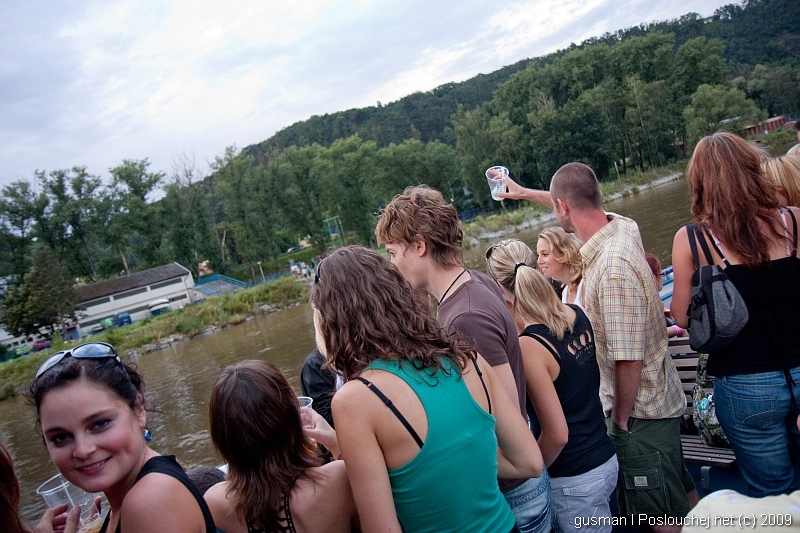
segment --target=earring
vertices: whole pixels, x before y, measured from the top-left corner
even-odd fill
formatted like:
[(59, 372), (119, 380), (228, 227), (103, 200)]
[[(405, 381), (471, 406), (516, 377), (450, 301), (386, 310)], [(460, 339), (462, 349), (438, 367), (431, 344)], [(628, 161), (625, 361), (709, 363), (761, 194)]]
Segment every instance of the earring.
[(143, 431), (143, 435), (145, 440), (148, 442), (152, 441), (153, 440), (153, 436), (150, 430), (146, 428)]

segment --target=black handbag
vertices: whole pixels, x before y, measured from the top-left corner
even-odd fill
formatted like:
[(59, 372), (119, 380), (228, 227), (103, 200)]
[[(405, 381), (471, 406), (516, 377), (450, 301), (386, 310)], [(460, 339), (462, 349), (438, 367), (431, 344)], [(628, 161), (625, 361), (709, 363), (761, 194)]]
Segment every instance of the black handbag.
[[(698, 352), (713, 353), (729, 345), (748, 322), (749, 314), (745, 303), (738, 291), (720, 266), (714, 264), (705, 236), (705, 231), (695, 224), (687, 225), (687, 233), (696, 270), (692, 277), (692, 297), (688, 312), (690, 321), (689, 334), (691, 348)], [(696, 241), (700, 244), (709, 265), (700, 267)], [(726, 266), (730, 264), (712, 239), (712, 244)]]

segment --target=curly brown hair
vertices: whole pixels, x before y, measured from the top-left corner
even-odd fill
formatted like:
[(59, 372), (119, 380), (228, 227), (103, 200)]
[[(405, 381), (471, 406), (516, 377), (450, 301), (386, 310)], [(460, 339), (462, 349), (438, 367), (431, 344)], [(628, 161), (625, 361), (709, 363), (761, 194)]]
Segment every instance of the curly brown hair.
[[(774, 215), (779, 207), (775, 189), (761, 170), (763, 152), (737, 135), (727, 132), (719, 132), (700, 139), (688, 165), (686, 174), (692, 197), (691, 211), (698, 223), (708, 225), (723, 244), (740, 257), (745, 267), (752, 268), (769, 262), (770, 243), (776, 243), (783, 239), (782, 228)], [(760, 220), (763, 224), (753, 223)]]
[(452, 205), (448, 204), (441, 193), (425, 185), (406, 188), (403, 194), (397, 195), (380, 213), (375, 232), (377, 241), (382, 244), (401, 244), (408, 246), (421, 239), (425, 242), (435, 265), (441, 268), (464, 265), (462, 246), (463, 236), (456, 208)]
[(419, 369), (442, 369), (442, 358), (448, 358), (463, 369), (468, 357), (475, 357), (475, 351), (455, 334), (442, 328), (430, 311), (429, 300), (423, 291), (414, 290), (395, 266), (373, 251), (359, 246), (339, 248), (319, 263), (318, 272), (319, 280), (312, 289), (310, 299), (319, 317), (319, 328), (325, 345), (327, 362), (347, 380), (359, 375), (375, 359), (409, 360)]

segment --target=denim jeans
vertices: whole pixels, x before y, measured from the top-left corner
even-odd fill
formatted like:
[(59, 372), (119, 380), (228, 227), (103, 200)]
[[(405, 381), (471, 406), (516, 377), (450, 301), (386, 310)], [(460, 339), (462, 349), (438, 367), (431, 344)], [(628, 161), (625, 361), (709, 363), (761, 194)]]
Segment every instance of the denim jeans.
[(554, 516), (554, 528), (557, 533), (565, 533), (576, 530), (607, 533), (611, 531), (612, 525), (610, 506), (610, 499), (616, 487), (618, 478), (618, 465), (617, 456), (615, 455), (601, 465), (585, 473), (579, 475), (554, 478), (550, 479)]
[[(787, 492), (795, 489), (800, 478), (797, 463), (793, 464), (792, 457), (797, 458), (800, 453), (800, 433), (796, 425), (796, 416), (790, 416), (792, 405), (790, 391), (782, 371), (755, 374), (717, 377), (714, 386), (714, 397), (717, 417), (733, 449), (739, 467), (748, 485), (750, 496), (759, 497)], [(800, 366), (790, 371), (796, 384), (800, 384)], [(794, 396), (800, 402), (800, 385), (794, 385)]]
[(539, 478), (530, 478), (521, 485), (505, 493), (504, 496), (516, 518), (516, 523), (522, 533), (548, 533), (551, 529), (553, 511), (551, 503), (550, 479), (545, 466), (543, 472)]

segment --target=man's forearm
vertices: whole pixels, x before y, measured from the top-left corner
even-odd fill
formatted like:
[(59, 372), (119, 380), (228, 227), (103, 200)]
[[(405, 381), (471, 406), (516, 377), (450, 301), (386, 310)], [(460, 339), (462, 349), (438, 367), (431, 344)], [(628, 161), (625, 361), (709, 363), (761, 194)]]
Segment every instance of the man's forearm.
[(641, 373), (643, 366), (643, 362), (639, 360), (633, 361), (616, 361), (614, 364), (614, 393), (612, 403), (612, 420), (617, 426), (626, 431), (628, 430), (627, 423), (633, 411), (634, 404), (637, 396), (641, 378)]
[(549, 209), (553, 210), (553, 203), (551, 195), (549, 191), (544, 191), (535, 189), (531, 189), (525, 188), (524, 193), (525, 199), (543, 206)]

